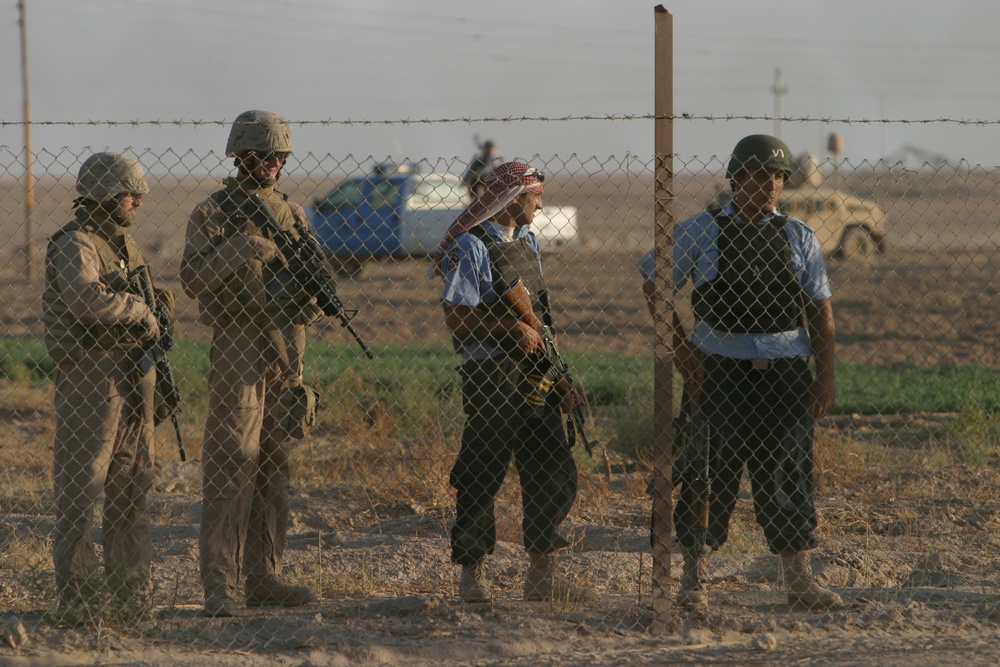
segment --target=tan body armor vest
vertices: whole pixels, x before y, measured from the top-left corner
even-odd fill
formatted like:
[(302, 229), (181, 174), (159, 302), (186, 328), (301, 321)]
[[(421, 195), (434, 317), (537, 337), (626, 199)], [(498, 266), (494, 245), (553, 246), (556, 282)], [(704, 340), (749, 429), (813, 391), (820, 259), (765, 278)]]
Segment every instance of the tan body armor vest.
[(128, 277), (132, 272), (145, 264), (138, 247), (130, 235), (124, 234), (123, 254), (118, 251), (113, 243), (96, 232), (98, 226), (90, 219), (87, 211), (79, 208), (76, 218), (53, 235), (50, 241), (49, 254), (46, 269), (46, 285), (43, 295), (43, 322), (45, 326), (45, 341), (50, 356), (56, 364), (67, 358), (79, 358), (84, 350), (94, 347), (102, 349), (131, 348), (140, 344), (141, 328), (135, 329), (122, 323), (105, 324), (84, 322), (71, 313), (58, 287), (57, 268), (51, 264), (59, 259), (52, 257), (53, 245), (62, 235), (78, 232), (84, 233), (95, 247), (100, 261), (99, 279), (108, 291), (115, 293), (129, 292)]
[[(303, 304), (310, 298), (284, 268), (280, 259), (265, 263), (255, 259), (243, 264), (224, 279), (222, 287), (201, 303), (202, 321), (210, 325), (225, 325), (234, 321), (254, 319), (259, 322), (272, 324), (277, 327), (283, 326), (282, 315), (291, 304)], [(220, 206), (222, 238), (229, 238), (237, 234), (254, 235), (270, 238), (270, 234), (260, 228), (240, 209), (251, 193), (227, 182), (227, 187), (212, 194), (210, 198)], [(283, 229), (289, 231), (298, 239), (299, 234), (295, 226), (296, 219), (292, 207), (285, 205), (286, 195), (273, 191), (267, 194), (260, 192), (266, 204)]]

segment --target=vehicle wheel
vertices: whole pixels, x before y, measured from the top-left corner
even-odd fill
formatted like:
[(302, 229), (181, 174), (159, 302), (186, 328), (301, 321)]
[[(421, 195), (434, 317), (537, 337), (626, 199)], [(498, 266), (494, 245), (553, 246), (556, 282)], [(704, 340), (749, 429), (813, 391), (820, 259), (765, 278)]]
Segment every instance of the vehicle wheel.
[(837, 254), (837, 258), (859, 263), (867, 263), (873, 260), (877, 252), (877, 243), (867, 228), (862, 226), (847, 227), (843, 233)]

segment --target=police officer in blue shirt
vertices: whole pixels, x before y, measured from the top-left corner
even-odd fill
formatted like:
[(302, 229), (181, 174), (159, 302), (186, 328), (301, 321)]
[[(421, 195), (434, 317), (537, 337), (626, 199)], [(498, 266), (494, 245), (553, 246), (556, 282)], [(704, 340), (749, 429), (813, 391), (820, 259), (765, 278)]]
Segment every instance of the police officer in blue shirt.
[[(835, 358), (834, 323), (829, 282), (820, 247), (813, 231), (802, 221), (781, 215), (775, 204), (791, 172), (791, 156), (785, 143), (769, 135), (750, 135), (738, 143), (726, 170), (734, 198), (721, 210), (708, 210), (678, 224), (674, 231), (672, 288), (676, 292), (692, 281), (691, 303), (695, 322), (689, 339), (675, 311), (674, 328), (675, 362), (695, 400), (694, 420), (703, 426), (709, 440), (711, 485), (707, 547), (698, 544), (690, 497), (682, 491), (675, 509), (674, 520), (685, 563), (677, 603), (694, 609), (709, 604), (702, 584), (708, 549), (719, 549), (726, 541), (744, 467), (750, 475), (756, 520), (762, 527), (770, 550), (781, 557), (788, 584), (788, 603), (820, 610), (841, 605), (840, 596), (815, 582), (808, 553), (817, 546), (813, 470), (814, 422), (829, 413), (835, 402), (834, 362)], [(654, 257), (650, 252), (639, 262), (647, 298), (652, 294)], [(810, 359), (815, 363), (815, 377), (810, 370)]]
[(525, 400), (530, 358), (545, 349), (538, 331), (524, 322), (500, 298), (519, 282), (528, 288), (535, 315), (549, 325), (551, 321), (538, 241), (529, 226), (542, 205), (544, 174), (522, 162), (508, 162), (496, 169), (483, 192), (452, 225), (436, 260), (444, 285), (442, 298), (445, 320), (464, 363), (461, 367), (463, 406), (466, 418), (460, 450), (449, 479), (457, 491), (456, 520), (451, 532), (452, 561), (462, 566), (459, 594), (465, 602), (484, 602), (492, 598), (484, 567), (485, 558), (496, 546), (495, 498), (513, 456), (522, 488), (524, 545), (530, 559), (524, 587), (524, 598), (529, 601), (556, 600), (591, 601), (597, 598), (595, 590), (578, 586), (556, 572), (555, 552), (568, 544), (558, 529), (570, 510), (577, 494), (577, 471), (559, 413), (574, 408), (580, 399), (571, 391), (559, 396), (554, 390), (542, 409), (532, 409)]

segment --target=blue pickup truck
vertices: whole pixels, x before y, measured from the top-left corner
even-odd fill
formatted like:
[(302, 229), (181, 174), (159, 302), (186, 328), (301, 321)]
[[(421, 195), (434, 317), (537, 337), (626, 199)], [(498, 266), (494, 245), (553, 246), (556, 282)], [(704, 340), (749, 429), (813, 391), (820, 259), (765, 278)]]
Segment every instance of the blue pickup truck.
[[(357, 275), (367, 261), (391, 257), (419, 257), (431, 254), (449, 226), (468, 204), (470, 194), (458, 175), (421, 172), (409, 165), (382, 165), (375, 166), (370, 174), (350, 177), (305, 208), (320, 244), (325, 248), (338, 271), (348, 275)], [(566, 206), (546, 206), (536, 216), (533, 227), (544, 252), (552, 252), (579, 242), (576, 207)]]

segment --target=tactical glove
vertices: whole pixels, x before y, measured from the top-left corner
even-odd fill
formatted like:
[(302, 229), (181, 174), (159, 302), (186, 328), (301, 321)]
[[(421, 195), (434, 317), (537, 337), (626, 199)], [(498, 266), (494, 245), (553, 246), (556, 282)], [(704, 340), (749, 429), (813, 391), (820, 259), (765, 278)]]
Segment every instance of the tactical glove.
[(236, 249), (239, 256), (245, 261), (258, 260), (264, 263), (268, 263), (279, 255), (279, 251), (278, 247), (274, 242), (259, 235), (238, 235), (231, 238), (231, 241)]

